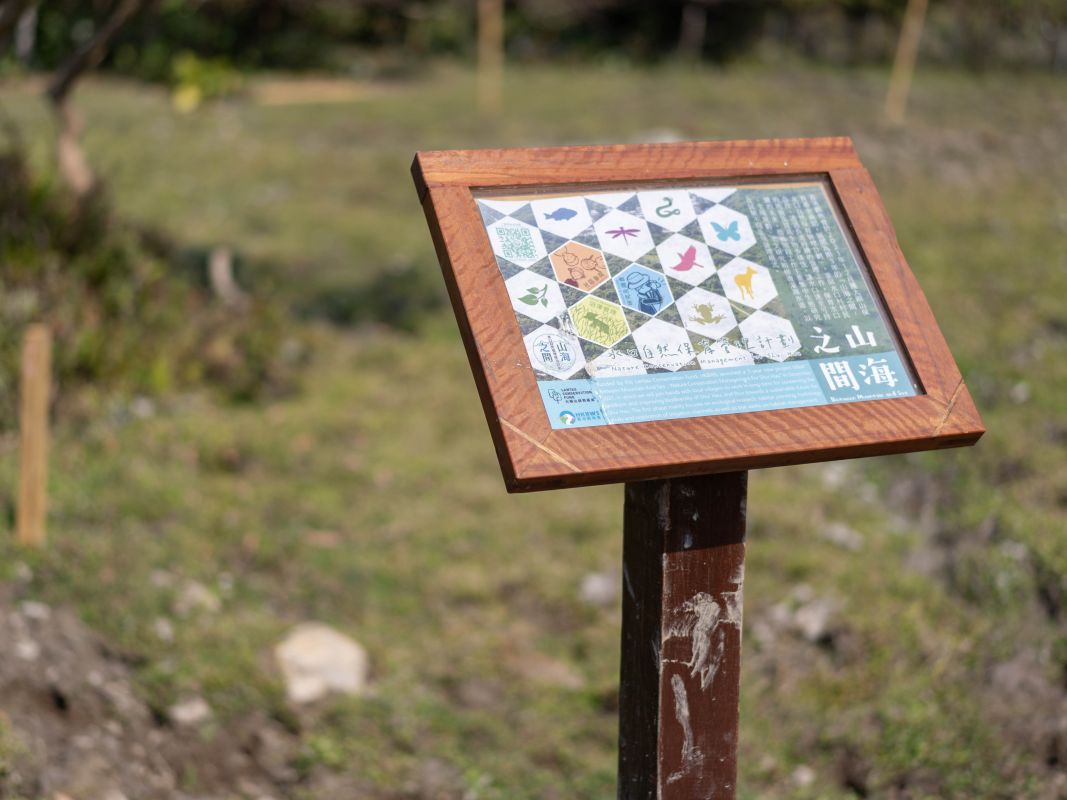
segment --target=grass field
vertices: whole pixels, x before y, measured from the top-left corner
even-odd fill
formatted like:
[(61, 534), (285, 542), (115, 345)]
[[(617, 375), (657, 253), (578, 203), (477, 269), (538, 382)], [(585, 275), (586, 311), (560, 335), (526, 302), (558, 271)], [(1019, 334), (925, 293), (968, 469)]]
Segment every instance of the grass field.
[[(1057, 798), (1067, 791), (1067, 170), (1061, 150), (1067, 107), (1064, 79), (1014, 74), (919, 74), (907, 128), (891, 129), (879, 122), (885, 75), (751, 67), (728, 71), (604, 67), (515, 69), (508, 74), (503, 115), (486, 121), (473, 110), (473, 76), (446, 64), (410, 82), (370, 86), (351, 103), (264, 106), (240, 97), (179, 116), (161, 89), (94, 81), (79, 91), (90, 153), (125, 217), (165, 229), (190, 248), (231, 243), (242, 256), (240, 278), (254, 290), (276, 292), (304, 313), (315, 354), (300, 393), (257, 406), (231, 406), (201, 395), (161, 398), (148, 407), (116, 401), (113, 414), (77, 428), (59, 419), (53, 456), (51, 542), (39, 555), (0, 541), (0, 572), (13, 596), (68, 607), (135, 660), (138, 692), (157, 710), (193, 693), (209, 701), (217, 722), (200, 735), (224, 741), (231, 724), (259, 710), (298, 736), (297, 778), (274, 788), (277, 797), (308, 797), (310, 776), (335, 775), (354, 797), (610, 798), (614, 792), (619, 612), (578, 599), (583, 575), (620, 570), (622, 493), (618, 487), (507, 497), (450, 313), (439, 306), (437, 266), (407, 170), (416, 148), (849, 134), (886, 199), (904, 251), (931, 301), (990, 431), (975, 450), (759, 472), (752, 477), (742, 711), (742, 798)], [(269, 656), (272, 645), (304, 618), (326, 621), (361, 641), (373, 657), (373, 692), (300, 715), (287, 705)], [(413, 332), (376, 324), (332, 328), (305, 316), (347, 297), (357, 322), (384, 297), (403, 306), (408, 288), (420, 298)], [(39, 164), (46, 165), (51, 133), (36, 97), (12, 85), (0, 91), (0, 102), (19, 122)], [(210, 588), (220, 608), (177, 615), (175, 597), (189, 580)], [(15, 442), (0, 441), (0, 498), (13, 496)], [(194, 771), (183, 778), (187, 794), (205, 793)], [(173, 638), (158, 636), (160, 619), (173, 626)], [(447, 776), (427, 789), (427, 769)]]

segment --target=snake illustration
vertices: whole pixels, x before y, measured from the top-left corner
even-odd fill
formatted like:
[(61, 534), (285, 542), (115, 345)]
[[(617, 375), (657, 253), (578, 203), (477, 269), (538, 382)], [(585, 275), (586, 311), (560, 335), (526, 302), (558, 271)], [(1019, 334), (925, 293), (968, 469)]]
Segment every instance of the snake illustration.
[(663, 203), (655, 209), (657, 215), (662, 218), (666, 218), (672, 216), (681, 214), (681, 209), (665, 210), (670, 209), (673, 204), (673, 199), (669, 197), (663, 197)]

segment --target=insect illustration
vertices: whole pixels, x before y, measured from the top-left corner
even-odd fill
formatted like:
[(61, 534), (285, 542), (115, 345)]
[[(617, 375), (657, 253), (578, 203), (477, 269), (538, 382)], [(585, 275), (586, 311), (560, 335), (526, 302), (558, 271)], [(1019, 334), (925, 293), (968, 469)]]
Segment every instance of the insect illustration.
[(548, 306), (547, 294), (548, 286), (544, 284), (540, 289), (536, 286), (528, 287), (525, 295), (518, 297), (519, 301), (531, 306), (537, 305), (539, 303), (544, 307)]
[(700, 267), (704, 265), (697, 264), (695, 259), (697, 254), (695, 245), (690, 245), (684, 252), (678, 254), (679, 260), (678, 264), (671, 267), (671, 269), (682, 272), (688, 271), (695, 266)]
[(728, 226), (723, 226), (716, 222), (712, 221), (711, 224), (716, 234), (719, 241), (725, 242), (731, 240), (740, 241), (741, 237), (738, 229), (739, 221), (734, 219)]
[(690, 316), (690, 320), (697, 323), (705, 325), (716, 325), (724, 320), (725, 316), (721, 314), (715, 314), (712, 306), (707, 303), (694, 305)]
[(663, 197), (663, 203), (655, 209), (657, 216), (664, 218), (681, 214), (681, 209), (668, 210), (673, 206), (673, 200), (668, 197)]
[(625, 329), (617, 322), (613, 324), (601, 317), (592, 310), (584, 309), (579, 321), (582, 328), (586, 329), (585, 338), (593, 338), (602, 341), (615, 341), (625, 333)]
[(628, 238), (632, 236), (635, 237), (639, 234), (639, 229), (625, 228), (621, 226), (615, 229), (606, 232), (611, 235), (613, 239), (623, 238), (624, 242), (628, 242)]
[(561, 207), (549, 213), (544, 215), (546, 220), (561, 221), (569, 220), (577, 216), (577, 212), (572, 209), (565, 207)]

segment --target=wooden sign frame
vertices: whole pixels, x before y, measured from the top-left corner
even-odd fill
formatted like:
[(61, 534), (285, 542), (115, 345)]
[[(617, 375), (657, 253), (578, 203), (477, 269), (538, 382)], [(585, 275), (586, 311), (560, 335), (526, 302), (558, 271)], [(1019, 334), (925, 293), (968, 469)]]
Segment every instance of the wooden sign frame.
[[(411, 168), (446, 281), (508, 490), (516, 492), (742, 471), (754, 468), (971, 445), (984, 433), (982, 422), (929, 306), (898, 245), (893, 227), (872, 181), (847, 137), (832, 138), (520, 149), (418, 152)], [(472, 192), (510, 187), (518, 192), (562, 185), (596, 191), (708, 179), (718, 183), (756, 178), (808, 177), (827, 181), (922, 391), (919, 396), (753, 412), (559, 430), (550, 426), (514, 313)], [(484, 281), (487, 271), (497, 279)]]

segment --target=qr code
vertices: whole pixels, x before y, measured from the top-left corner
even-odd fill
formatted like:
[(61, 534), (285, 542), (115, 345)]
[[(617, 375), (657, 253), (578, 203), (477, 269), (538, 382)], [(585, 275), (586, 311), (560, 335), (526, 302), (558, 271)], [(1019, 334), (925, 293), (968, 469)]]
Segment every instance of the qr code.
[(529, 228), (519, 225), (497, 225), (496, 230), (501, 250), (500, 254), (503, 258), (514, 261), (533, 260), (537, 258), (537, 253), (533, 237)]

